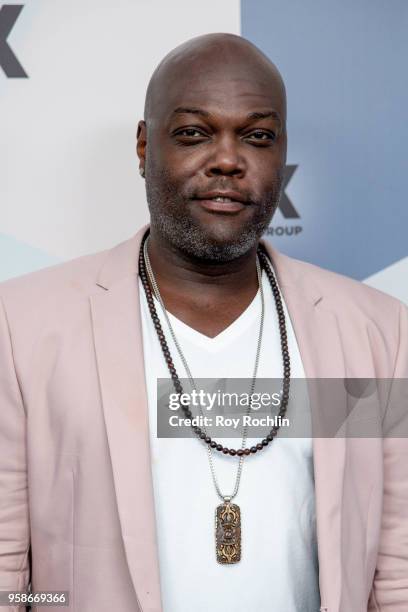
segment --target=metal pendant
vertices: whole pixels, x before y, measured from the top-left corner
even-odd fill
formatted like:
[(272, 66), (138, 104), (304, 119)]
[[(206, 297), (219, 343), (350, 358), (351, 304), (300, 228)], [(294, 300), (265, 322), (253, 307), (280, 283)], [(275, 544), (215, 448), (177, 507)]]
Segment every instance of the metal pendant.
[(233, 564), (239, 562), (241, 558), (241, 512), (239, 506), (227, 501), (216, 508), (215, 528), (216, 540), (216, 551), (217, 561), (222, 564)]

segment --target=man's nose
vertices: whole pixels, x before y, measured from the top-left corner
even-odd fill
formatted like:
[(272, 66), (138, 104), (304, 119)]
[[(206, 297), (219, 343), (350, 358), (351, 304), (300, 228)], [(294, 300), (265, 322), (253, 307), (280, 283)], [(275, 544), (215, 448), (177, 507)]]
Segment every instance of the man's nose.
[(244, 175), (246, 166), (245, 161), (240, 151), (240, 143), (236, 141), (234, 137), (226, 137), (215, 143), (212, 153), (207, 162), (206, 172), (207, 176), (221, 175), (240, 176)]

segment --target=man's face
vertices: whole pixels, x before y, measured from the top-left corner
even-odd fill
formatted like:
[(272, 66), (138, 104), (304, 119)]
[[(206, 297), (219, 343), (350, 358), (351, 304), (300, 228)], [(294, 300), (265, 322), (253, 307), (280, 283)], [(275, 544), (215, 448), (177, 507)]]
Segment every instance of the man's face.
[[(254, 246), (267, 227), (278, 204), (286, 158), (285, 102), (281, 90), (256, 71), (238, 64), (224, 69), (200, 68), (169, 83), (152, 121), (147, 123), (145, 157), (146, 189), (151, 218), (151, 228), (171, 245), (189, 256), (209, 261), (229, 261), (245, 253)], [(217, 197), (226, 198), (226, 201), (215, 201)]]

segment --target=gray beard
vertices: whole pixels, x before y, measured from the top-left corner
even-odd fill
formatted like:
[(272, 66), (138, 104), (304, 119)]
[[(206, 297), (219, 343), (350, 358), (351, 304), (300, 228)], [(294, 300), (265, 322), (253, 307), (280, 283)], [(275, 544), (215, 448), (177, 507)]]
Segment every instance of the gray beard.
[(179, 218), (162, 212), (156, 216), (154, 213), (154, 207), (150, 206), (152, 224), (168, 243), (184, 254), (190, 257), (206, 261), (220, 262), (227, 262), (235, 259), (245, 254), (253, 247), (264, 232), (269, 223), (269, 219), (246, 228), (234, 242), (217, 244), (209, 241), (207, 235), (203, 232), (201, 228), (193, 224), (189, 218)]
[(189, 217), (180, 213), (177, 203), (179, 199), (179, 194), (173, 192), (171, 186), (164, 192), (157, 188), (158, 183), (155, 179), (153, 167), (146, 178), (146, 188), (148, 204), (151, 217), (151, 225), (166, 242), (189, 258), (210, 262), (228, 262), (240, 257), (253, 248), (268, 226), (278, 204), (282, 187), (282, 173), (278, 176), (273, 190), (268, 194), (268, 198), (262, 202), (258, 203), (258, 213), (254, 222), (244, 228), (240, 235), (233, 242), (215, 242), (210, 240), (206, 232)]

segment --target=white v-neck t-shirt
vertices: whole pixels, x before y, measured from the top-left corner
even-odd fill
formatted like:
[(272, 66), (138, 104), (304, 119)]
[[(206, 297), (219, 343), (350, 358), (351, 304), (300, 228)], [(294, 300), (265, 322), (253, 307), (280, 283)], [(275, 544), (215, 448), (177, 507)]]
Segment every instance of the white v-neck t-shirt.
[[(194, 438), (157, 438), (157, 378), (169, 378), (169, 374), (149, 311), (143, 286), (139, 278), (146, 380), (148, 396), (151, 460), (155, 505), (163, 612), (317, 612), (320, 606), (316, 530), (312, 438), (279, 438), (279, 434), (267, 448), (244, 460), (239, 492), (233, 501), (241, 507), (242, 543), (241, 561), (232, 565), (221, 565), (216, 561), (214, 521), (215, 509), (221, 502), (214, 488), (205, 444)], [(252, 302), (234, 322), (214, 338), (210, 338), (192, 328), (168, 313), (174, 331), (194, 378), (252, 378), (261, 310), (261, 299), (259, 290)], [(282, 378), (282, 365), (278, 319), (269, 281), (263, 271), (262, 280), (265, 298), (264, 334), (258, 372), (258, 378)], [(214, 466), (221, 491), (229, 495), (234, 487), (238, 459), (213, 451)], [(292, 378), (304, 378), (305, 374), (296, 340), (287, 310), (284, 303)], [(159, 303), (154, 301), (179, 378), (187, 378)], [(241, 438), (218, 440), (237, 449), (241, 444)], [(259, 442), (259, 438), (247, 441), (247, 447)]]

